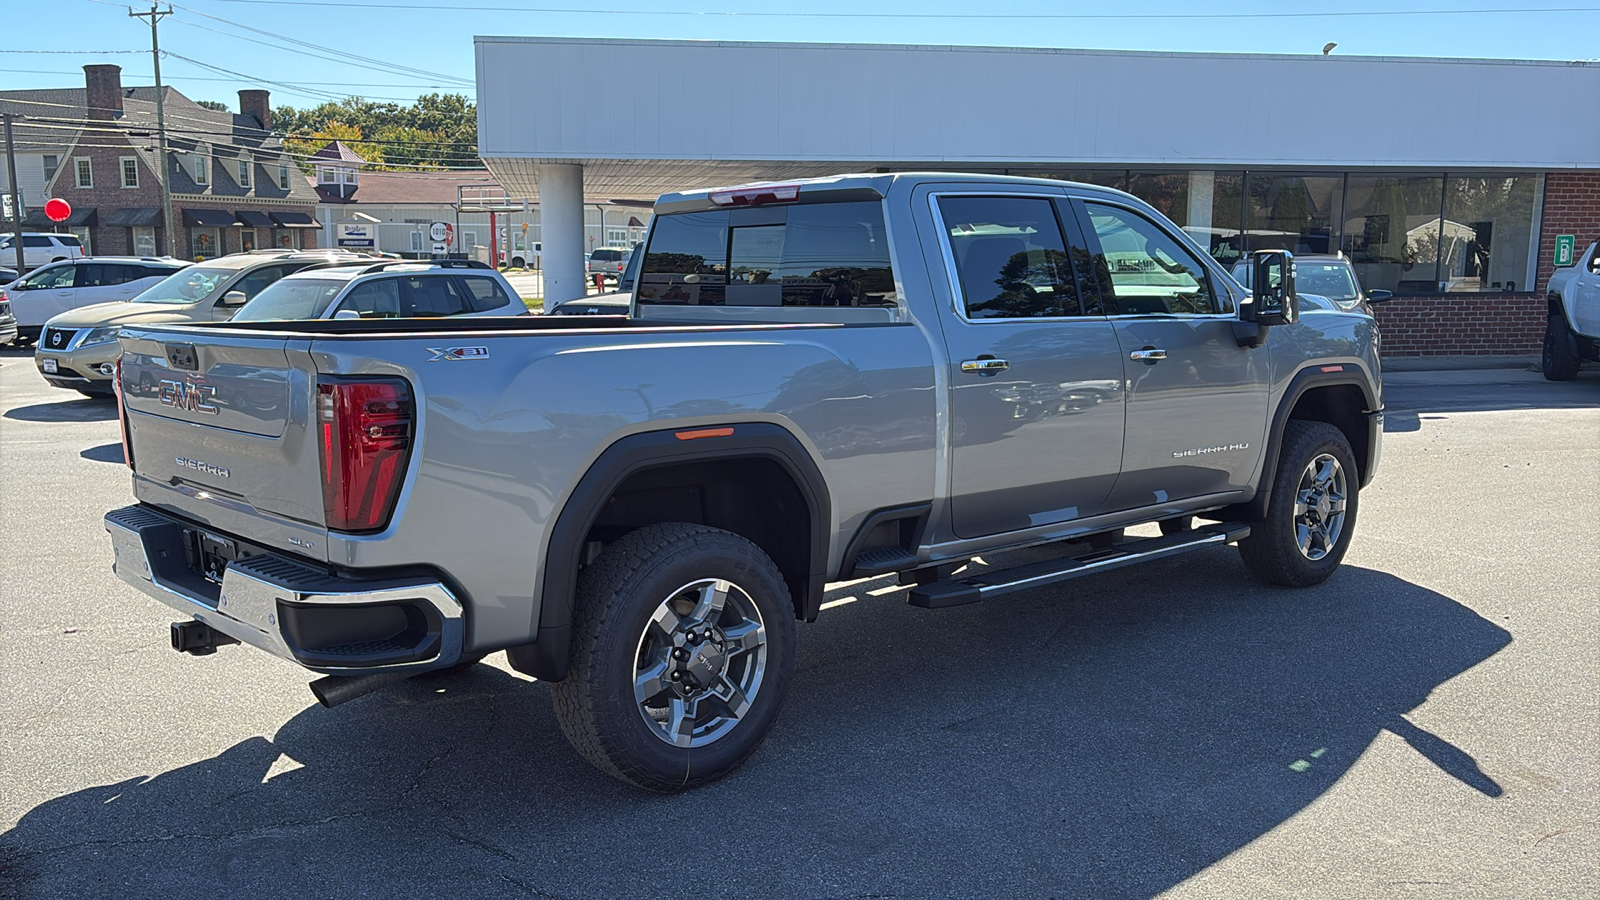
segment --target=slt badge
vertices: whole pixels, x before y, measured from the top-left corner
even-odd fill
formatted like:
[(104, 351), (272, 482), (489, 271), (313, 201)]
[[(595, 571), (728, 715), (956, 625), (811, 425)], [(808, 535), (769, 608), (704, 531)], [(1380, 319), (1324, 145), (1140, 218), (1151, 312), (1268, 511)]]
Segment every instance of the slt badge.
[(448, 361), (481, 360), (489, 358), (489, 348), (481, 346), (474, 347), (442, 348), (427, 348), (429, 352), (435, 354), (427, 361), (436, 361), (443, 360)]

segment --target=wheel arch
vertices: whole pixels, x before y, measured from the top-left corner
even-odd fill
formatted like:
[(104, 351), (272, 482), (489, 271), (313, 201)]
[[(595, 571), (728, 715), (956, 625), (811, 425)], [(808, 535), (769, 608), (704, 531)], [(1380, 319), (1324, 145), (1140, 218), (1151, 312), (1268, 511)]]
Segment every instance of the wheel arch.
[(669, 521), (690, 521), (727, 530), (754, 542), (777, 564), (789, 587), (797, 618), (815, 620), (826, 582), (832, 510), (826, 482), (804, 445), (787, 429), (771, 423), (736, 423), (709, 428), (678, 429), (630, 435), (610, 445), (586, 472), (556, 517), (542, 565), (535, 641), (507, 651), (514, 669), (546, 681), (564, 679), (570, 663), (571, 628), (579, 570), (591, 558), (597, 544), (643, 526)]
[(1341, 430), (1349, 442), (1357, 462), (1359, 483), (1363, 488), (1370, 482), (1379, 452), (1378, 447), (1382, 427), (1381, 404), (1375, 393), (1372, 380), (1362, 367), (1352, 364), (1313, 364), (1297, 371), (1273, 414), (1257, 492), (1251, 501), (1222, 509), (1222, 517), (1232, 520), (1255, 520), (1263, 516), (1271, 497), (1285, 430), (1289, 421), (1298, 419), (1328, 422)]

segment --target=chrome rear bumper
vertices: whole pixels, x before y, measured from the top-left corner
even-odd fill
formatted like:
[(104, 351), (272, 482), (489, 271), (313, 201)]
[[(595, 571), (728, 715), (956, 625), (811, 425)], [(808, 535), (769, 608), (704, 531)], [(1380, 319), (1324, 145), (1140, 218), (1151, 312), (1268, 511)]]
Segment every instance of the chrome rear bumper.
[(114, 570), (122, 580), (174, 609), (240, 641), (317, 672), (329, 674), (364, 674), (382, 671), (419, 671), (450, 666), (460, 660), (464, 631), (463, 605), (445, 585), (435, 580), (408, 578), (351, 578), (331, 575), (286, 557), (259, 554), (228, 561), (220, 585), (204, 576), (194, 561), (193, 534), (197, 528), (140, 504), (112, 511), (104, 517), (115, 555)]

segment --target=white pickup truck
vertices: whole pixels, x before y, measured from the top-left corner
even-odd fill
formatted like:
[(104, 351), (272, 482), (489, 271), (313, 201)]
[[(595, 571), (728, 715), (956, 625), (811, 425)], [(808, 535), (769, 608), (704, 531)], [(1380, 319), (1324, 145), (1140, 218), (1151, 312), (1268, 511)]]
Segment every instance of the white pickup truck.
[(1575, 265), (1555, 270), (1547, 286), (1548, 317), (1542, 350), (1542, 370), (1547, 379), (1557, 381), (1574, 380), (1583, 360), (1600, 361), (1600, 240), (1587, 246)]

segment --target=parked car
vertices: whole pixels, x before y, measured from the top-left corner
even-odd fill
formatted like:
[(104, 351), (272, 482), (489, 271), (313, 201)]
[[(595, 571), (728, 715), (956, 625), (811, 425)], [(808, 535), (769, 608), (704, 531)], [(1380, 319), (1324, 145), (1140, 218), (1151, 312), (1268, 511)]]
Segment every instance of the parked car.
[(37, 369), (53, 385), (93, 396), (112, 393), (111, 378), (119, 351), (116, 341), (120, 327), (135, 323), (217, 322), (227, 320), (251, 298), (278, 279), (309, 267), (371, 260), (368, 256), (336, 251), (304, 251), (262, 250), (223, 256), (177, 270), (126, 301), (95, 304), (58, 315), (47, 321), (35, 352)]
[[(1343, 310), (1359, 310), (1371, 314), (1371, 304), (1386, 302), (1392, 298), (1392, 292), (1380, 289), (1368, 291), (1364, 289), (1352, 264), (1342, 253), (1330, 255), (1298, 255), (1294, 257), (1297, 290), (1305, 293), (1321, 295)], [(1251, 263), (1247, 260), (1235, 264), (1231, 273), (1246, 289), (1251, 288)]]
[(20, 273), (15, 269), (0, 267), (0, 285), (5, 285), (20, 278)]
[(629, 315), (634, 287), (643, 255), (641, 242), (628, 251), (625, 266), (615, 290), (599, 294), (576, 298), (554, 305), (545, 312), (551, 315)]
[(449, 316), (514, 316), (531, 314), (504, 277), (483, 263), (461, 260), (439, 260), (347, 265), (311, 269), (292, 274), (272, 284), (238, 310), (231, 321), (242, 322), (290, 320), (369, 318), (423, 318)]
[[(85, 256), (79, 237), (68, 233), (22, 232), (23, 256), (24, 269), (30, 270), (51, 262), (79, 258)], [(0, 234), (0, 261), (11, 263), (15, 261), (15, 233)]]
[(1557, 269), (1547, 284), (1548, 315), (1541, 356), (1542, 369), (1546, 379), (1561, 381), (1575, 379), (1583, 360), (1600, 362), (1600, 240), (1588, 246), (1573, 265)]
[[(192, 620), (172, 625), (172, 647), (202, 654), (239, 641), (326, 676), (313, 689), (330, 706), (420, 671), (448, 669), (503, 649), (515, 669), (549, 683), (554, 712), (576, 751), (604, 772), (654, 791), (682, 791), (732, 772), (763, 741), (796, 672), (796, 622), (817, 618), (828, 582), (897, 574), (913, 606), (940, 609), (1237, 541), (1246, 571), (1271, 584), (1306, 588), (1334, 575), (1354, 535), (1360, 501), (1380, 462), (1384, 412), (1373, 319), (1354, 313), (1299, 315), (1289, 254), (1262, 250), (1251, 295), (1155, 208), (1123, 192), (1056, 180), (902, 172), (664, 195), (653, 220), (631, 317), (227, 323), (208, 328), (151, 324), (123, 329), (120, 408), (136, 504), (106, 515), (117, 576)], [(1024, 546), (1038, 552), (1021, 568), (960, 566)], [(1102, 235), (1114, 236), (1119, 266), (1108, 267)], [(1159, 524), (1160, 536), (1125, 535), (1142, 524)]]
[(624, 268), (624, 256), (627, 251), (617, 248), (601, 248), (593, 251), (589, 256), (587, 264), (587, 272), (592, 276), (596, 274), (603, 274), (609, 277), (615, 277), (620, 275)]
[(78, 259), (47, 264), (0, 288), (0, 295), (9, 299), (18, 324), (19, 338), (26, 343), (35, 343), (48, 319), (67, 311), (96, 304), (130, 299), (177, 271), (192, 264), (186, 261), (154, 257), (84, 257)]

